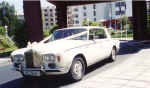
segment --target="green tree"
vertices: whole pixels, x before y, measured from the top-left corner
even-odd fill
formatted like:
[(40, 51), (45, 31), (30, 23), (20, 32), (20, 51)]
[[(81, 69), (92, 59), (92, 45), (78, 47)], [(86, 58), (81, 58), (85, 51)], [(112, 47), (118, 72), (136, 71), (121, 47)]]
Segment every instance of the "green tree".
[(50, 29), (50, 34), (54, 32), (54, 31), (58, 29), (58, 25), (56, 24), (54, 24)]
[(54, 24), (50, 29), (43, 29), (43, 36), (46, 37), (53, 33), (54, 31), (58, 29), (58, 25)]
[(82, 23), (82, 26), (88, 26), (89, 22), (88, 24), (88, 21), (84, 20)]
[(24, 47), (26, 47), (27, 43), (29, 39), (28, 38), (27, 30), (25, 28), (25, 24), (23, 23), (18, 23), (18, 24), (15, 31), (14, 32), (14, 39), (16, 43), (17, 46), (21, 48)]
[(4, 27), (0, 27), (0, 34), (1, 36), (5, 36), (6, 34), (6, 29)]
[(82, 23), (82, 26), (103, 26), (103, 24), (99, 22), (92, 21), (88, 21), (84, 20)]
[(48, 29), (44, 29), (43, 32), (43, 36), (46, 37), (50, 35), (50, 30)]
[(8, 33), (10, 36), (14, 34), (13, 33), (12, 31), (16, 29), (17, 21), (17, 17), (15, 13), (15, 9), (13, 5), (9, 5), (8, 2), (3, 1), (1, 4), (0, 9), (0, 18), (1, 22), (0, 26), (4, 26), (7, 25), (8, 27)]
[(120, 19), (120, 24), (122, 24), (123, 30), (128, 29), (128, 30), (132, 30), (133, 28), (132, 27), (132, 23), (127, 16), (123, 15)]

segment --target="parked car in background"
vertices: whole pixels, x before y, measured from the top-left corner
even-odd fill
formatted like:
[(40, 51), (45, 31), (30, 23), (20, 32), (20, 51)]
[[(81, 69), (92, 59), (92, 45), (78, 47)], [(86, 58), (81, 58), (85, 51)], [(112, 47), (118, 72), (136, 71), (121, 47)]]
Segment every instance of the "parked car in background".
[(108, 32), (107, 33), (107, 28), (102, 27), (88, 26), (86, 27), (74, 27), (59, 29), (57, 30), (51, 35), (45, 39), (38, 43), (34, 43), (30, 44), (25, 48), (19, 49), (11, 53), (11, 58), (13, 65), (13, 66), (16, 71), (20, 71), (21, 73), (24, 77), (33, 76), (51, 75), (66, 74), (66, 73), (75, 81), (81, 80), (83, 77), (86, 71), (87, 67), (97, 62), (107, 58), (111, 60), (115, 61), (116, 57), (116, 54), (119, 49), (120, 44), (119, 41), (111, 39), (111, 38)]

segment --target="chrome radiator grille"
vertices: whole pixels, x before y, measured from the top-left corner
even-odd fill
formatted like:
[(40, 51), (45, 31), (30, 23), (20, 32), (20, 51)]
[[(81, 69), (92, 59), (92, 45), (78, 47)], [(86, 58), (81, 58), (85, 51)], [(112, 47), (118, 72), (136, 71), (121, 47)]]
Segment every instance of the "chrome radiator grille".
[(25, 57), (25, 62), (26, 68), (34, 68), (33, 56), (33, 52), (34, 51), (30, 50), (24, 53)]

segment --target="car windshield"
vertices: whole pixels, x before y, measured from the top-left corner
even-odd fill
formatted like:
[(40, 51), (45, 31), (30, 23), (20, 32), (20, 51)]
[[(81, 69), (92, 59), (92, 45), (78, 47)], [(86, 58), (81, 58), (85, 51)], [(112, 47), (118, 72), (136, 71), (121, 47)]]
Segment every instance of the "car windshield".
[(82, 28), (78, 29), (68, 29), (58, 30), (53, 33), (51, 37), (48, 41), (52, 41), (64, 38), (71, 36), (75, 34), (76, 34), (86, 31), (86, 29), (85, 28)]

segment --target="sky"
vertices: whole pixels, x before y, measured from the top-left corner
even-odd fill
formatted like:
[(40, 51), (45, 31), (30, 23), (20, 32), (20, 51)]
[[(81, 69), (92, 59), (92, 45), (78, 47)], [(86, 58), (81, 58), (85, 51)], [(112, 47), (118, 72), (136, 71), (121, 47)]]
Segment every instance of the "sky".
[[(23, 0), (0, 0), (0, 4), (2, 1), (6, 1), (10, 4), (15, 6), (15, 11), (16, 9), (17, 14), (23, 14)], [(42, 7), (46, 7), (50, 5), (51, 6), (53, 5), (51, 4), (45, 0), (40, 0), (42, 1), (41, 4)]]

